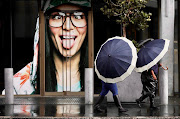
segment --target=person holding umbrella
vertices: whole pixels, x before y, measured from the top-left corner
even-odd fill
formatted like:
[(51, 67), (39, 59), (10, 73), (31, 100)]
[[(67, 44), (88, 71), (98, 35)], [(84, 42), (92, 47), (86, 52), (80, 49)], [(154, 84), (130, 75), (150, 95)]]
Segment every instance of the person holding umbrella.
[(142, 72), (141, 77), (141, 81), (143, 85), (142, 94), (142, 96), (138, 99), (136, 99), (136, 102), (140, 108), (141, 106), (141, 102), (148, 97), (149, 97), (150, 101), (150, 108), (156, 109), (156, 107), (154, 105), (154, 98), (156, 95), (156, 93), (158, 81), (157, 76), (158, 78), (158, 67), (162, 67), (165, 71), (165, 68), (161, 65), (163, 64), (157, 64), (155, 65), (148, 70)]
[(142, 72), (141, 76), (141, 80), (143, 85), (142, 96), (138, 99), (136, 101), (140, 108), (142, 106), (140, 105), (143, 100), (148, 97), (150, 98), (150, 108), (156, 108), (154, 105), (154, 99), (156, 92), (156, 87), (158, 80), (157, 81), (158, 73), (158, 67), (163, 67), (161, 68), (165, 69), (160, 63), (158, 66), (158, 63), (161, 59), (166, 53), (168, 50), (169, 43), (170, 41), (166, 39), (148, 39), (141, 43), (140, 44), (141, 48), (138, 53), (138, 57), (135, 70), (137, 72)]
[(99, 98), (94, 107), (95, 112), (106, 112), (100, 108), (100, 105), (102, 102), (107, 93), (110, 91), (112, 92), (114, 101), (117, 107), (119, 112), (125, 112), (129, 110), (123, 108), (120, 101), (118, 94), (117, 82), (123, 81), (127, 76), (129, 76), (135, 67), (137, 59), (137, 54), (136, 49), (132, 42), (129, 40), (123, 37), (121, 37), (115, 36), (117, 37), (110, 38), (102, 45), (96, 57), (95, 62), (95, 71), (99, 79), (101, 79), (102, 85), (102, 90), (99, 96)]

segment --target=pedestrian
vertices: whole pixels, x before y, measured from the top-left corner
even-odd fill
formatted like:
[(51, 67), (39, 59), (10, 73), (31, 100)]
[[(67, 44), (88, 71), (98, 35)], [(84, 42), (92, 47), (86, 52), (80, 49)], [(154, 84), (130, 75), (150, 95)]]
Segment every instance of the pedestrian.
[(157, 107), (155, 107), (154, 102), (154, 98), (155, 98), (158, 85), (158, 67), (163, 67), (161, 68), (166, 69), (161, 65), (163, 64), (157, 64), (155, 65), (148, 70), (147, 70), (143, 72), (142, 72), (141, 76), (141, 80), (143, 87), (142, 92), (142, 96), (138, 99), (136, 99), (136, 102), (140, 108), (141, 106), (141, 102), (148, 97), (149, 97), (150, 103), (150, 108), (155, 109), (157, 109)]
[(100, 107), (101, 102), (102, 103), (104, 98), (107, 94), (110, 90), (111, 91), (113, 95), (114, 102), (117, 107), (119, 112), (122, 113), (120, 112), (125, 112), (129, 110), (123, 108), (121, 104), (120, 99), (118, 94), (118, 90), (117, 85), (116, 83), (106, 83), (102, 81), (101, 80), (102, 84), (102, 90), (99, 96), (98, 100), (94, 106), (95, 113), (96, 112), (101, 112), (101, 113), (106, 111), (104, 109), (103, 111)]

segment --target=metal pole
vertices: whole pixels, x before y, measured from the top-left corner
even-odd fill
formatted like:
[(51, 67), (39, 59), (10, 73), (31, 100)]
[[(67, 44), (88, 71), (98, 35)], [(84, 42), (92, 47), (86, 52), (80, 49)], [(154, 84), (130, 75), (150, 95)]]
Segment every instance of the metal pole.
[(14, 100), (14, 96), (13, 91), (14, 91), (13, 86), (13, 68), (6, 68), (4, 69), (5, 83), (5, 103), (8, 104), (13, 104)]
[(89, 105), (85, 105), (85, 116), (89, 117), (93, 117), (94, 116), (93, 113), (94, 109), (93, 111), (93, 105), (91, 104)]
[(174, 43), (174, 30), (175, 8), (175, 0), (161, 0), (161, 11), (159, 17), (160, 15), (159, 25), (160, 27), (159, 32), (160, 30), (159, 37), (161, 39), (166, 39), (170, 40), (170, 42), (169, 46), (168, 51), (165, 55), (161, 60), (161, 62), (163, 65), (168, 67), (168, 79), (169, 85), (168, 83), (169, 91), (168, 89), (169, 96), (173, 96), (174, 94), (173, 86), (174, 74)]
[(85, 68), (85, 104), (93, 104), (93, 100), (94, 90), (94, 83), (93, 72), (93, 68)]
[(13, 86), (13, 75), (12, 60), (12, 7), (11, 0), (10, 1), (10, 29), (11, 41), (11, 45), (10, 43), (11, 47), (11, 51), (10, 56), (11, 54), (11, 60), (10, 65), (11, 65), (10, 67), (12, 68), (4, 68), (4, 73), (5, 87), (5, 103), (8, 104), (13, 104), (14, 100), (14, 96), (13, 91), (14, 91)]
[(168, 103), (168, 70), (164, 70), (163, 68), (159, 68), (159, 89), (160, 93), (159, 91), (160, 95), (160, 103), (163, 105), (167, 105)]
[(165, 117), (169, 116), (169, 110), (167, 109), (169, 109), (168, 105), (162, 105), (164, 106), (160, 106), (160, 116), (164, 116)]
[(13, 115), (14, 113), (14, 105), (5, 105), (5, 116), (15, 116)]
[[(179, 64), (180, 60), (180, 43), (178, 40), (178, 81), (179, 79), (178, 83), (179, 93), (180, 91), (180, 62)], [(179, 36), (180, 32), (180, 1), (178, 1), (178, 39), (180, 39), (180, 34)], [(180, 94), (179, 95), (180, 97)]]

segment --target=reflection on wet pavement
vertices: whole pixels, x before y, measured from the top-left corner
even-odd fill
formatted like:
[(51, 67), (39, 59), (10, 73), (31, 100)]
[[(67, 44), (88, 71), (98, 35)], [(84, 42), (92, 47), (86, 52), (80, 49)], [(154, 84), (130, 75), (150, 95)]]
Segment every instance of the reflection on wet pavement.
[[(14, 105), (0, 104), (0, 116), (4, 116), (23, 117), (45, 117), (43, 116), (50, 117), (135, 117), (154, 116), (163, 117), (167, 117), (180, 116), (180, 99), (178, 98), (170, 98), (169, 101), (170, 102), (168, 106), (163, 105), (159, 105), (157, 100), (156, 104), (159, 108), (157, 110), (153, 110), (149, 108), (149, 104), (147, 103), (143, 103), (141, 108), (140, 108), (134, 103), (122, 103), (123, 107), (128, 109), (129, 111), (125, 113), (118, 113), (118, 109), (116, 107), (114, 103), (108, 103), (104, 102), (102, 105), (102, 108), (107, 110), (107, 113), (97, 113), (93, 112), (93, 105), (85, 105), (84, 102), (84, 98), (79, 98), (79, 101), (75, 100), (77, 101), (76, 103), (72, 102), (68, 104), (64, 101), (63, 103), (58, 101), (62, 101), (64, 100), (60, 99), (62, 97), (49, 99), (47, 98), (41, 98), (43, 99), (38, 98), (38, 100), (33, 97), (31, 98), (29, 102), (27, 102), (27, 98), (19, 98), (16, 100)], [(0, 99), (2, 103), (4, 99), (2, 98)], [(46, 102), (50, 100), (52, 100), (50, 102)], [(27, 103), (28, 104), (24, 104), (26, 101)], [(35, 99), (34, 101), (33, 103), (33, 99)], [(16, 103), (18, 102), (19, 104)], [(21, 104), (19, 103), (22, 102)]]

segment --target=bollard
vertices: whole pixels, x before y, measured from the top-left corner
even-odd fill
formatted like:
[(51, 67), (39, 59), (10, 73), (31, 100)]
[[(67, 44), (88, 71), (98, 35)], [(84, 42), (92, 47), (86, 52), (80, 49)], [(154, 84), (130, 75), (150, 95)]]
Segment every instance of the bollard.
[(161, 105), (167, 105), (168, 103), (168, 70), (164, 70), (163, 68), (159, 68), (159, 86), (160, 100)]
[(14, 96), (13, 91), (14, 93), (13, 84), (13, 68), (5, 68), (4, 70), (5, 84), (5, 104), (13, 104), (14, 102)]
[(164, 106), (160, 106), (159, 116), (164, 116), (165, 117), (169, 116), (169, 110), (167, 109), (169, 109), (168, 105), (162, 105)]
[(85, 68), (85, 104), (93, 104), (93, 100), (94, 90), (94, 83), (93, 72), (93, 68)]
[(88, 117), (93, 117), (94, 110), (93, 109), (93, 105), (91, 104), (87, 105), (85, 105), (85, 116)]
[(8, 104), (9, 105), (5, 105), (5, 116), (15, 116), (13, 115), (14, 113), (14, 105)]

